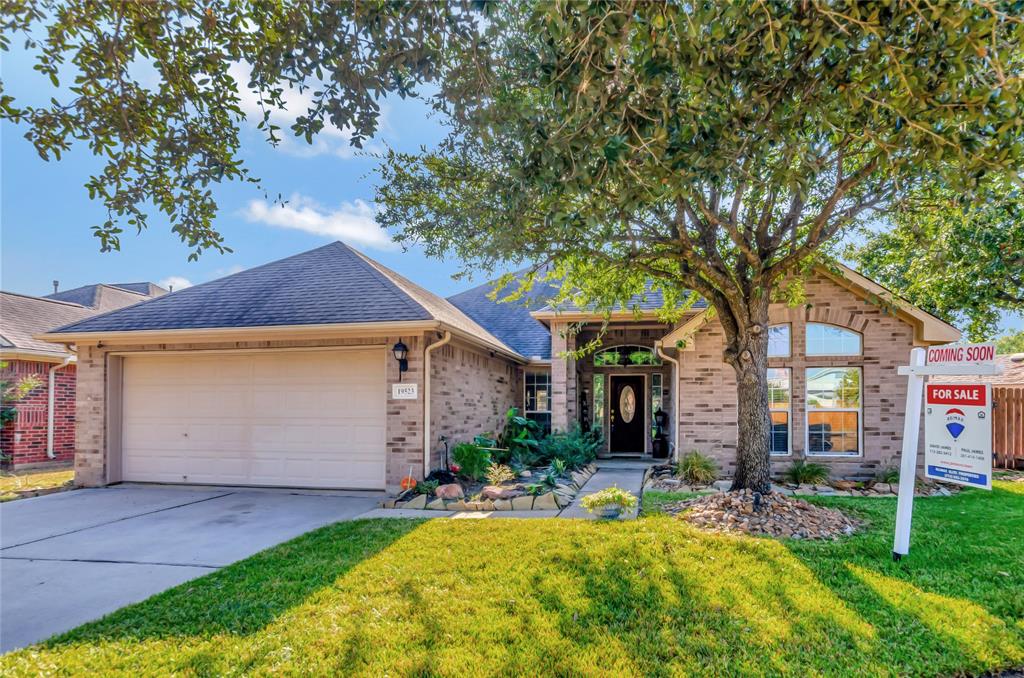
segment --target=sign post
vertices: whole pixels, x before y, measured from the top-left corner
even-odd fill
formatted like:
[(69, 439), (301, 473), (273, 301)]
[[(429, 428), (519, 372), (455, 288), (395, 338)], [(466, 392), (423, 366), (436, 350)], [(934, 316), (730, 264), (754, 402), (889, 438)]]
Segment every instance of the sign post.
[[(926, 476), (949, 482), (991, 489), (992, 446), (991, 425), (991, 389), (985, 384), (953, 385), (929, 384), (927, 393), (926, 432)], [(893, 559), (898, 561), (909, 552), (910, 535), (923, 398), (925, 394), (925, 379), (929, 376), (998, 375), (1003, 370), (993, 363), (995, 349), (993, 343), (983, 344), (958, 344), (912, 349), (908, 366), (898, 368), (899, 375), (908, 377), (908, 382), (893, 553)]]

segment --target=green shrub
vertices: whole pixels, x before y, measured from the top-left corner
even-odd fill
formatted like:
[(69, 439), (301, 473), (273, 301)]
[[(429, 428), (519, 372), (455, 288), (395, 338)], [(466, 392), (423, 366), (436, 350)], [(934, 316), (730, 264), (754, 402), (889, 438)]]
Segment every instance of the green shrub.
[(460, 443), (452, 450), (452, 458), (459, 467), (459, 473), (466, 478), (476, 481), (481, 479), (491, 465), (491, 452), (472, 443)]
[(708, 484), (714, 481), (718, 474), (718, 468), (716, 462), (709, 456), (695, 450), (681, 456), (677, 472), (688, 484)]
[(563, 459), (557, 458), (553, 458), (549, 466), (549, 473), (557, 477), (564, 476), (567, 471), (567, 464)]
[(505, 482), (515, 480), (517, 476), (509, 466), (502, 464), (493, 464), (487, 470), (485, 474), (488, 482), (492, 485), (499, 485)]
[(538, 423), (526, 417), (519, 415), (517, 408), (510, 408), (506, 415), (506, 424), (497, 441), (497, 447), (503, 448), (508, 451), (501, 453), (498, 459), (501, 463), (508, 463), (513, 466), (524, 467), (534, 466), (540, 462), (539, 453), (542, 430)]
[(439, 482), (436, 480), (424, 480), (417, 484), (415, 488), (416, 493), (430, 495), (434, 493), (439, 486)]
[(876, 482), (895, 484), (899, 482), (900, 471), (898, 467), (893, 466), (889, 466), (880, 470), (876, 475)]
[(783, 473), (783, 477), (792, 484), (822, 484), (828, 480), (830, 471), (828, 467), (824, 465), (816, 463), (808, 463), (803, 460), (797, 460)]
[(540, 443), (538, 457), (539, 463), (551, 464), (555, 460), (559, 460), (564, 463), (567, 469), (574, 470), (586, 465), (593, 461), (604, 443), (600, 430), (595, 430), (584, 433), (576, 423), (567, 433), (555, 433), (544, 438)]

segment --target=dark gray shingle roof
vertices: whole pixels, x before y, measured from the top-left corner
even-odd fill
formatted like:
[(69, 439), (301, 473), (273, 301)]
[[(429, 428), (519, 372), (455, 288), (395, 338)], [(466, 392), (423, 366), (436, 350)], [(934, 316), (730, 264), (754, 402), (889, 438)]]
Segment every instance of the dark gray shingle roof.
[(177, 329), (232, 328), (290, 325), (429, 320), (430, 314), (392, 282), (340, 241), (322, 247), (159, 297), (128, 308), (98, 316), (60, 328), (59, 332), (109, 332)]
[[(612, 310), (617, 311), (658, 311), (664, 306), (664, 297), (660, 289), (656, 289), (648, 282), (644, 293), (632, 296), (625, 305), (618, 305)], [(550, 305), (546, 306), (541, 310), (548, 311), (567, 312), (592, 311), (595, 308), (582, 308), (570, 302), (563, 302), (554, 306)], [(698, 298), (691, 308), (698, 310), (707, 308), (707, 302), (702, 298)]]
[(152, 283), (143, 283), (115, 284), (91, 284), (48, 295), (44, 298), (72, 303), (91, 308), (99, 312), (105, 312), (121, 308), (128, 305), (137, 303), (148, 298), (165, 294), (166, 290)]
[[(557, 286), (546, 283), (537, 283), (531, 290), (527, 299), (503, 303), (491, 300), (488, 296), (495, 287), (496, 282), (492, 281), (452, 296), (448, 300), (463, 312), (523, 356), (534, 358), (549, 359), (551, 355), (550, 331), (545, 325), (531, 316), (530, 312), (546, 305), (549, 299), (557, 293)], [(499, 299), (516, 289), (516, 284), (512, 283), (500, 291), (497, 297)], [(517, 276), (521, 275), (526, 271), (520, 271)]]

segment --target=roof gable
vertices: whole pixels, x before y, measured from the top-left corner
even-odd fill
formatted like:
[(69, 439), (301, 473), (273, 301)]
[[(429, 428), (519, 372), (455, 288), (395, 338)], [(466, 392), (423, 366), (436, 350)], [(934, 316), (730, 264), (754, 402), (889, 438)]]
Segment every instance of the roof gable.
[[(447, 299), (465, 314), (487, 329), (499, 339), (524, 356), (546, 360), (551, 358), (551, 348), (550, 329), (531, 315), (531, 311), (544, 306), (557, 292), (557, 286), (544, 282), (538, 282), (530, 291), (527, 299), (503, 303), (493, 300), (489, 296), (496, 286), (496, 281), (491, 281), (452, 296)], [(512, 282), (497, 293), (498, 299), (515, 291), (518, 283)], [(517, 280), (527, 272), (523, 270), (515, 274)]]
[(49, 331), (55, 327), (87, 317), (95, 313), (95, 310), (76, 304), (40, 297), (35, 297), (7, 292), (0, 292), (0, 332), (5, 340), (1, 346), (6, 349), (57, 355), (67, 354), (61, 346), (34, 338), (35, 335)]

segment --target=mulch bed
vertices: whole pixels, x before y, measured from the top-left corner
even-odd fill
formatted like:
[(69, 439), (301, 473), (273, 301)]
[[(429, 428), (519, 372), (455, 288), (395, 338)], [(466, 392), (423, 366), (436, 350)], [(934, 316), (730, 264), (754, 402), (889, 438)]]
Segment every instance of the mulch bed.
[(703, 529), (716, 532), (728, 532), (800, 539), (834, 539), (854, 533), (859, 526), (858, 522), (837, 510), (813, 505), (803, 500), (775, 493), (761, 495), (748, 490), (734, 492), (724, 492), (685, 500), (664, 505), (663, 510)]

